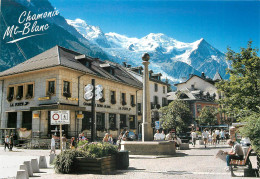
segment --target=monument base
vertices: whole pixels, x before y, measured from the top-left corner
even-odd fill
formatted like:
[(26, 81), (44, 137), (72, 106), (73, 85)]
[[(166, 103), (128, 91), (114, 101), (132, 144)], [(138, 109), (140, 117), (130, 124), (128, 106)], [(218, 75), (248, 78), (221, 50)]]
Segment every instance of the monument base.
[(144, 141), (146, 142), (138, 141), (122, 141), (121, 144), (121, 150), (126, 150), (130, 152), (130, 155), (174, 155), (176, 152), (175, 142), (173, 141)]

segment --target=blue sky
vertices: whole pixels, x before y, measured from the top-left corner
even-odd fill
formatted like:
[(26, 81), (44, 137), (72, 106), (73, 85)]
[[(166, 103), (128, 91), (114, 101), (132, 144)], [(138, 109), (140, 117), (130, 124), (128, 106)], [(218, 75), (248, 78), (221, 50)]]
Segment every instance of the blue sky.
[(100, 0), (96, 1), (92, 0), (75, 0), (71, 1), (65, 0), (49, 0), (52, 4), (55, 7), (60, 11), (61, 15), (68, 19), (73, 19), (80, 18), (85, 20), (88, 24), (98, 26), (105, 32), (114, 32), (132, 37), (140, 38), (151, 33), (163, 33), (177, 40), (184, 42), (192, 42), (203, 38), (212, 45), (225, 53), (228, 45), (235, 51), (239, 51), (240, 47), (246, 47), (248, 41), (253, 40), (253, 47), (260, 48), (260, 1), (185, 1), (169, 1), (163, 0), (159, 1), (127, 0)]

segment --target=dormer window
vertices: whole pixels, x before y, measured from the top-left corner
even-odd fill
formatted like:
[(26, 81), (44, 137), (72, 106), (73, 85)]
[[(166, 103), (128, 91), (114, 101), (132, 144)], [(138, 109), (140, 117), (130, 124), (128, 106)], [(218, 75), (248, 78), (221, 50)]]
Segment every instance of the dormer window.
[(91, 62), (89, 61), (85, 61), (85, 66), (89, 68), (91, 67)]
[(105, 63), (106, 64), (100, 64), (101, 69), (102, 68), (109, 73), (109, 74), (114, 75), (114, 71), (115, 67), (109, 64)]

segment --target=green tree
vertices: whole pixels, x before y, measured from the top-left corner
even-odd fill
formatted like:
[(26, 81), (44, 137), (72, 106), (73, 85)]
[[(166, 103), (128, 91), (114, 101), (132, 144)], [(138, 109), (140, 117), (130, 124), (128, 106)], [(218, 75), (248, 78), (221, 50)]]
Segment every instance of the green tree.
[(226, 110), (238, 116), (245, 116), (245, 112), (257, 111), (257, 106), (259, 106), (260, 102), (260, 59), (257, 55), (258, 49), (252, 49), (252, 44), (251, 40), (248, 44), (247, 48), (241, 48), (240, 53), (237, 53), (228, 48), (228, 52), (226, 54), (227, 60), (231, 62), (232, 69), (228, 69), (228, 73), (230, 73), (230, 80), (224, 81), (220, 81), (217, 85), (218, 90), (224, 92), (224, 97), (219, 102)]
[(191, 118), (192, 118), (190, 109), (188, 103), (184, 101), (180, 100), (174, 100), (167, 106), (160, 108), (159, 112), (160, 111), (162, 115), (160, 119), (161, 124), (164, 130), (165, 129), (169, 129), (176, 128), (176, 131), (179, 132), (185, 131), (187, 129), (191, 122)]
[(167, 85), (167, 93), (172, 92), (171, 85), (170, 86), (169, 81), (167, 77), (166, 78), (165, 82)]
[(244, 118), (244, 121), (246, 121), (246, 125), (239, 129), (239, 130), (243, 136), (248, 137), (250, 138), (253, 148), (258, 154), (260, 157), (260, 115), (260, 111), (256, 112), (252, 112), (252, 114), (251, 115)]
[(202, 125), (202, 123), (205, 124), (206, 124), (210, 126), (215, 125), (217, 123), (217, 119), (218, 109), (217, 111), (216, 107), (212, 106), (205, 106), (201, 111), (198, 119)]

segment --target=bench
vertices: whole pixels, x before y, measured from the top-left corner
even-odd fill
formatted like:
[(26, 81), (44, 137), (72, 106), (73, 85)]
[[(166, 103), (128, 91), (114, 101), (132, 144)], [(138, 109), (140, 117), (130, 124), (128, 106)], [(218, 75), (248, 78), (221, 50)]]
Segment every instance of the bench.
[(235, 176), (233, 170), (234, 172), (234, 167), (241, 166), (248, 166), (248, 169), (251, 170), (252, 170), (252, 164), (249, 158), (249, 155), (250, 157), (252, 151), (252, 147), (250, 146), (244, 159), (243, 160), (239, 160), (231, 159), (230, 164), (231, 176), (233, 177)]

